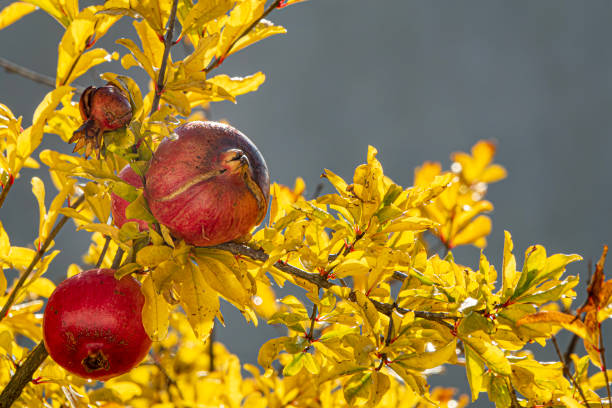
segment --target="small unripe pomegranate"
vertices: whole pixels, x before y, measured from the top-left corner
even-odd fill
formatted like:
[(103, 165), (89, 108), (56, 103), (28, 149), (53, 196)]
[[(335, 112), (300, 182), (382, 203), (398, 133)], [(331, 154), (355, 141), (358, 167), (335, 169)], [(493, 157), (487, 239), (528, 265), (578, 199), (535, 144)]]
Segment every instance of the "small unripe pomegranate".
[(129, 371), (143, 360), (151, 346), (151, 342), (143, 327), (141, 315), (144, 299), (138, 281), (129, 275), (119, 280), (115, 279), (113, 269), (91, 269), (69, 278), (59, 284), (48, 300), (43, 319), (43, 337), (46, 348), (53, 360), (69, 372), (84, 378), (106, 380)]
[(127, 125), (132, 120), (132, 110), (129, 100), (121, 89), (109, 82), (107, 85), (97, 88), (91, 86), (85, 89), (81, 95), (79, 104), (79, 108), (82, 118), (86, 122), (73, 133), (69, 143), (77, 142), (74, 148), (73, 153), (85, 146), (85, 157), (89, 156), (92, 151), (96, 151), (99, 158), (103, 132), (115, 130)]
[(154, 154), (145, 177), (145, 197), (151, 211), (160, 223), (168, 227), (173, 235), (183, 239), (188, 243), (199, 246), (210, 246), (231, 241), (244, 236), (265, 217), (269, 198), (269, 173), (263, 157), (253, 143), (242, 133), (231, 126), (215, 122), (192, 121), (175, 129), (176, 138), (164, 139)]
[[(138, 223), (140, 231), (148, 230), (148, 225), (146, 221), (135, 219), (126, 219), (126, 209), (130, 203), (130, 202), (111, 192), (111, 211), (115, 225), (120, 228), (127, 222), (134, 221)], [(128, 163), (119, 173), (119, 177), (127, 183), (137, 188), (142, 189), (143, 187), (142, 178), (133, 170)]]

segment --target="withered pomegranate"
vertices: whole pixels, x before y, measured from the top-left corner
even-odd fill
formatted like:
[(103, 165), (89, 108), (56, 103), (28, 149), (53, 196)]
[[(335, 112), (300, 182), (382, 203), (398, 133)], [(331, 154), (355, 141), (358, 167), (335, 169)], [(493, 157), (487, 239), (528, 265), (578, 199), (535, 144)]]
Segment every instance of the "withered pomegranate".
[(85, 89), (81, 95), (79, 104), (79, 108), (82, 118), (86, 122), (73, 133), (69, 143), (76, 142), (73, 152), (85, 147), (85, 157), (89, 156), (92, 151), (96, 151), (99, 158), (103, 132), (115, 130), (127, 125), (132, 120), (132, 110), (129, 100), (121, 89), (109, 82), (107, 85), (97, 88), (91, 86)]
[(69, 278), (59, 284), (48, 300), (43, 319), (43, 338), (47, 350), (54, 361), (68, 371), (81, 377), (102, 380), (106, 380), (131, 370), (145, 357), (151, 345), (151, 341), (144, 330), (141, 315), (144, 299), (138, 281), (129, 275), (119, 280), (115, 279), (113, 269), (92, 269)]
[[(128, 221), (134, 221), (138, 223), (140, 232), (148, 229), (148, 225), (146, 221), (135, 219), (126, 219), (126, 209), (130, 203), (130, 202), (126, 200), (114, 193), (111, 193), (111, 211), (115, 225), (120, 228)], [(142, 178), (133, 170), (128, 163), (119, 173), (119, 177), (127, 183), (137, 188), (142, 189), (143, 187)]]
[(176, 138), (165, 139), (159, 146), (152, 159), (145, 177), (145, 196), (151, 211), (158, 221), (169, 228), (174, 235), (193, 245), (210, 246), (234, 240), (248, 234), (252, 228), (261, 222), (267, 210), (269, 195), (269, 173), (263, 157), (253, 143), (242, 133), (231, 126), (215, 122), (192, 121), (175, 129)]

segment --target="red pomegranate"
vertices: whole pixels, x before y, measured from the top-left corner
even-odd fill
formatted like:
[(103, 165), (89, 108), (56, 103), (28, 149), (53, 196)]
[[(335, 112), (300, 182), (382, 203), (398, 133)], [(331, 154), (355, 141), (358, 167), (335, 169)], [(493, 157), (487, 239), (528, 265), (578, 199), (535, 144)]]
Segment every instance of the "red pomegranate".
[(151, 345), (151, 341), (144, 330), (141, 315), (144, 299), (138, 281), (129, 275), (119, 280), (115, 279), (113, 269), (95, 269), (86, 271), (67, 279), (59, 284), (49, 299), (44, 313), (43, 324), (43, 338), (47, 350), (54, 361), (68, 371), (81, 377), (100, 380), (106, 380), (129, 371), (144, 359)]
[[(148, 230), (148, 225), (146, 221), (135, 219), (126, 219), (126, 209), (130, 203), (130, 202), (111, 192), (111, 211), (115, 225), (120, 228), (128, 221), (134, 221), (138, 223), (140, 231)], [(119, 172), (119, 177), (127, 183), (137, 188), (142, 189), (143, 187), (142, 179), (128, 164)]]
[(245, 235), (265, 217), (269, 198), (269, 173), (263, 157), (253, 143), (242, 133), (231, 126), (215, 122), (192, 121), (178, 127), (175, 131), (177, 137), (164, 140), (159, 146), (152, 159), (145, 177), (145, 197), (151, 211), (160, 223), (168, 227), (173, 234), (191, 244), (201, 246), (210, 246), (234, 240)]
[(132, 120), (132, 110), (129, 100), (119, 88), (111, 83), (98, 88), (91, 86), (85, 89), (80, 98), (79, 107), (82, 118), (85, 122), (73, 134), (68, 143), (78, 142), (73, 149), (73, 153), (85, 146), (85, 157), (89, 156), (95, 150), (99, 156), (102, 143), (102, 132), (115, 130), (127, 125)]

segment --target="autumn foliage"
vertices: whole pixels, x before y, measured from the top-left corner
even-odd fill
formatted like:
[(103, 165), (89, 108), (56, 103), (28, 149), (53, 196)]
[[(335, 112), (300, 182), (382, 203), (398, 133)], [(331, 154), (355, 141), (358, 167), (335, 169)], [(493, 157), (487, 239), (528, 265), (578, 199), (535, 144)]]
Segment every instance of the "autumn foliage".
[[(66, 29), (59, 43), (57, 70), (52, 88), (34, 111), (30, 127), (22, 128), (23, 118), (10, 111), (10, 100), (0, 102), (0, 206), (9, 199), (12, 184), (28, 182), (19, 176), (24, 166), (49, 173), (54, 186), (45, 186), (40, 178), (32, 177), (33, 208), (39, 209), (38, 235), (27, 248), (14, 246), (0, 223), (0, 267), (19, 271), (19, 278), (10, 283), (0, 272), (0, 406), (33, 407), (326, 407), (458, 407), (486, 397), (498, 407), (571, 407), (612, 405), (601, 324), (612, 315), (612, 282), (604, 277), (605, 250), (594, 271), (583, 306), (574, 305), (578, 277), (565, 274), (567, 264), (582, 260), (578, 254), (549, 254), (541, 245), (526, 247), (523, 266), (517, 265), (511, 234), (506, 231), (502, 265), (490, 265), (484, 250), (491, 228), (493, 204), (485, 199), (488, 186), (506, 177), (506, 169), (494, 162), (495, 145), (487, 140), (476, 143), (469, 153), (452, 153), (450, 168), (428, 161), (414, 171), (413, 186), (400, 186), (387, 177), (372, 145), (350, 181), (325, 168), (322, 175), (336, 192), (308, 200), (303, 196), (306, 188), (300, 177), (292, 188), (272, 182), (266, 220), (245, 237), (211, 247), (189, 245), (153, 215), (146, 196), (146, 175), (158, 146), (186, 122), (206, 119), (205, 108), (215, 101), (235, 101), (243, 94), (256, 91), (266, 77), (261, 71), (234, 78), (218, 72), (227, 57), (265, 38), (286, 31), (266, 18), (299, 0), (113, 0), (81, 9), (77, 0), (26, 0), (8, 4), (0, 12), (0, 30), (40, 8)], [(92, 235), (89, 251), (66, 270), (66, 278), (92, 268), (114, 269), (117, 280), (129, 275), (140, 281), (143, 296), (142, 325), (153, 345), (145, 360), (127, 373), (100, 383), (72, 375), (47, 356), (42, 340), (42, 312), (56, 285), (44, 276), (63, 244), (55, 238), (60, 228), (86, 230)], [(220, 343), (209, 344), (214, 324), (232, 325), (220, 313), (220, 298), (227, 301), (255, 326), (261, 321), (280, 326), (285, 334), (261, 344), (257, 366), (243, 363)], [(105, 94), (90, 87), (79, 109), (80, 90), (72, 83), (91, 69), (119, 59), (123, 70), (103, 73), (98, 86), (129, 101), (131, 117), (117, 127), (94, 117), (94, 98)], [(450, 365), (463, 367), (471, 395), (460, 395), (447, 388), (430, 388), (428, 378)], [(97, 43), (119, 19), (132, 19), (134, 32), (116, 40), (116, 51), (97, 47)], [(74, 155), (46, 149), (34, 156), (44, 137), (76, 143)], [(563, 329), (584, 345), (584, 356), (573, 348), (564, 356), (554, 336)], [(452, 249), (466, 244), (483, 249), (467, 266), (455, 260)], [(532, 343), (558, 350), (557, 362), (540, 361), (527, 346)], [(122, 200), (122, 221), (113, 224), (111, 214), (111, 196)], [(294, 286), (298, 295), (278, 299), (273, 286)], [(119, 174), (127, 164), (144, 183), (128, 182)], [(129, 76), (137, 68), (148, 74), (149, 83), (140, 85)], [(180, 60), (171, 50), (181, 40), (189, 52)], [(121, 118), (128, 118), (126, 101)]]

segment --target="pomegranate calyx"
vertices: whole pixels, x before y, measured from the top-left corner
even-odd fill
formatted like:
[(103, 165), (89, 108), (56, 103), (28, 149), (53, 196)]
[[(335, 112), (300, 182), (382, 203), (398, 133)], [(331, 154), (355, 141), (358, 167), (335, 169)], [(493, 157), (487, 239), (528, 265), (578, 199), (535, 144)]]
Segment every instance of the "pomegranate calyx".
[(108, 371), (110, 368), (110, 364), (107, 357), (104, 354), (102, 350), (99, 349), (91, 352), (83, 359), (82, 364), (85, 370), (90, 373), (100, 370), (104, 370)]

